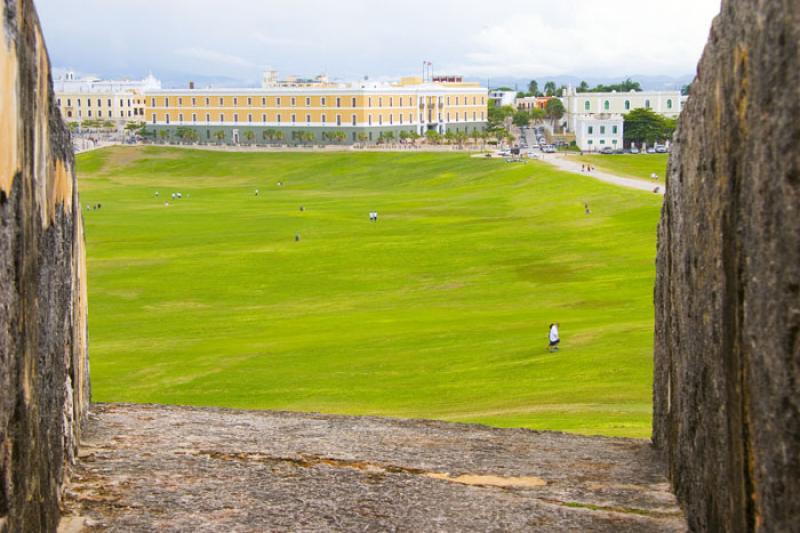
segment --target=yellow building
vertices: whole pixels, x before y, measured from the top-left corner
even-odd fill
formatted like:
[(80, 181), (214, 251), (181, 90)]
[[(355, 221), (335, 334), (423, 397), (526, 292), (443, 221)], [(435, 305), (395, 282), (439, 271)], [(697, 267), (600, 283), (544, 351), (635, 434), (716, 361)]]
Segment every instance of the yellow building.
[(307, 142), (367, 142), (390, 136), (396, 139), (404, 132), (424, 135), (431, 130), (444, 134), (448, 132), (470, 133), (484, 130), (487, 118), (487, 90), (476, 83), (465, 83), (456, 77), (436, 79), (424, 83), (421, 78), (405, 78), (396, 83), (379, 83), (366, 81), (353, 83), (332, 83), (321, 77), (311, 80), (290, 79), (280, 83), (272, 72), (258, 89), (210, 89), (148, 90), (145, 94), (145, 113), (149, 130), (155, 130), (160, 137), (188, 137), (198, 142), (263, 143), (279, 140), (286, 143)]

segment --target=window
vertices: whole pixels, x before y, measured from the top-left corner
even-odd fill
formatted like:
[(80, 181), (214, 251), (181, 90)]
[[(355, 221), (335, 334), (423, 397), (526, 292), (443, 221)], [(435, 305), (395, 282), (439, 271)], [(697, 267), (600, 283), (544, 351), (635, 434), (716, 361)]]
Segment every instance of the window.
[(280, 124), (282, 120), (282, 118), (281, 114), (277, 114), (276, 119), (277, 119), (277, 123)]
[(179, 107), (183, 105), (183, 99), (179, 97), (178, 100), (178, 105)]
[(372, 108), (372, 99), (370, 96), (368, 99), (368, 107)]
[(593, 128), (592, 126), (588, 126), (588, 134), (591, 135), (593, 134)]
[(262, 114), (262, 123), (266, 123), (267, 121), (267, 116), (266, 114)]
[(616, 126), (612, 126), (612, 133), (616, 135), (617, 133), (618, 135), (618, 126), (614, 125)]
[(357, 125), (357, 117), (354, 113), (354, 115), (352, 115), (352, 125), (355, 126)]
[(606, 129), (605, 126), (600, 126), (600, 133), (601, 135), (606, 133)]
[(460, 105), (460, 99), (461, 98), (457, 97), (455, 99), (455, 105)]
[[(67, 106), (70, 107), (72, 106), (71, 99), (67, 99)], [(153, 107), (155, 107), (155, 104), (153, 104)], [(152, 101), (155, 102), (155, 100)]]
[(605, 144), (605, 140), (603, 139), (601, 139), (600, 142), (600, 144)]
[(206, 122), (209, 123), (210, 123), (211, 119), (211, 116), (208, 112), (206, 115)]
[(383, 125), (383, 122), (382, 115), (379, 115), (378, 120), (379, 125)]
[(473, 105), (477, 105), (477, 97), (473, 96), (472, 103)]
[(253, 116), (252, 114), (248, 114), (248, 123), (252, 123), (253, 121)]
[(306, 97), (305, 100), (305, 105), (306, 107), (310, 107), (311, 105), (311, 99), (310, 97)]
[(57, 100), (57, 105), (60, 106), (61, 106), (61, 100), (59, 97)]
[(238, 97), (233, 97), (233, 106), (237, 106), (238, 104)]
[(248, 97), (247, 100), (247, 104), (248, 106), (252, 106), (252, 97)]
[(341, 126), (342, 124), (342, 119), (341, 115), (336, 115), (336, 124), (337, 126)]
[(651, 106), (649, 98), (648, 100), (645, 100), (645, 107), (646, 109), (650, 109)]
[(67, 113), (67, 117), (70, 118), (72, 117), (72, 111), (68, 111)]
[(97, 105), (98, 107), (102, 107), (102, 101), (99, 97), (97, 100)]
[(196, 106), (196, 98), (192, 97), (191, 102), (193, 107)]
[(393, 97), (390, 97), (389, 100), (389, 107), (393, 107), (394, 103), (393, 105)]
[(92, 103), (92, 102), (91, 98), (87, 98), (87, 107), (91, 107)]
[(169, 107), (169, 97), (165, 97), (165, 107)]
[(88, 112), (88, 116), (91, 117), (92, 117), (92, 112), (90, 109)]
[(221, 97), (219, 99), (219, 105), (220, 107), (224, 106), (224, 99), (225, 98)]
[[(166, 115), (166, 124), (170, 124), (170, 115), (168, 112)], [(91, 115), (91, 111), (89, 115), (90, 117)]]
[(101, 109), (99, 112), (98, 110), (98, 117), (102, 117), (103, 116), (102, 112), (103, 113)]
[(206, 97), (205, 100), (205, 105), (208, 106), (210, 105), (210, 98)]
[(413, 123), (413, 114), (409, 113), (408, 117), (408, 121), (409, 123)]
[(276, 106), (279, 107), (281, 106), (281, 97), (276, 97)]
[(382, 97), (379, 97), (378, 102), (378, 107), (383, 107), (383, 101)]
[(631, 106), (630, 102), (629, 100), (625, 100), (624, 105), (624, 109), (626, 110), (630, 110)]
[(588, 144), (591, 145), (593, 144), (593, 140), (588, 140)]
[(603, 105), (604, 106), (604, 110), (608, 111), (610, 108), (610, 101), (606, 100)]
[(225, 122), (225, 118), (224, 113), (219, 115), (219, 121), (220, 123), (224, 123)]
[(485, 96), (482, 96), (481, 99), (481, 105), (485, 105), (486, 104), (486, 100)]
[(671, 99), (668, 99), (666, 103), (667, 105), (667, 109), (672, 109), (673, 104)]
[(197, 117), (196, 113), (192, 113), (192, 122), (195, 123), (197, 122)]
[(327, 116), (324, 114), (322, 114), (321, 117), (321, 121), (323, 125), (325, 125), (327, 121)]
[(267, 104), (267, 99), (266, 97), (262, 97), (261, 100), (261, 104), (262, 106), (266, 106)]
[(355, 108), (357, 104), (357, 101), (355, 97), (353, 98), (351, 103), (352, 103), (351, 107)]
[(403, 117), (402, 113), (400, 114), (399, 115), (399, 122), (402, 126), (403, 122)]
[(584, 107), (585, 111), (589, 111), (591, 107), (590, 101), (586, 100), (584, 103)]
[(401, 97), (403, 96), (399, 97), (399, 107), (403, 107), (403, 97)]
[(296, 106), (296, 97), (292, 97), (290, 102), (292, 107)]
[(447, 112), (447, 122), (450, 122), (450, 112)]
[(152, 116), (152, 123), (155, 124), (156, 124), (157, 118), (155, 113), (153, 113)]
[(238, 116), (238, 114), (234, 114), (234, 118), (233, 119), (234, 123), (238, 123), (239, 114)]
[(473, 112), (472, 121), (476, 121), (477, 119), (477, 112)]
[(372, 126), (373, 120), (372, 114), (371, 114), (369, 115), (368, 116), (368, 125), (371, 126)]
[(393, 114), (390, 114), (389, 117), (389, 124), (392, 125), (393, 125)]
[(306, 122), (309, 126), (311, 123), (311, 116), (312, 115), (308, 114), (306, 116)]
[(296, 115), (294, 114), (291, 115), (291, 120), (292, 124), (295, 124), (296, 122)]

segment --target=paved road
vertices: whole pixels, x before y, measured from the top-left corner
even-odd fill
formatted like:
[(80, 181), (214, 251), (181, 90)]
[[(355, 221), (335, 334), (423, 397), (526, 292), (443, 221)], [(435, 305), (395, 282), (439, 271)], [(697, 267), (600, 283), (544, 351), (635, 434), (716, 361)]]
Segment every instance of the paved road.
[(145, 405), (95, 404), (65, 499), (65, 515), (61, 530), (202, 532), (211, 531), (606, 531), (611, 532), (686, 531), (686, 522), (663, 474), (664, 466), (646, 440), (592, 437), (429, 421)]
[(658, 188), (657, 194), (663, 195), (665, 192), (665, 187), (663, 183), (650, 183), (645, 181), (622, 177), (606, 172), (598, 170), (594, 170), (591, 172), (581, 172), (581, 163), (570, 160), (561, 154), (554, 154), (552, 155), (546, 155), (542, 160), (566, 171), (591, 177), (605, 182), (624, 187), (651, 192)]

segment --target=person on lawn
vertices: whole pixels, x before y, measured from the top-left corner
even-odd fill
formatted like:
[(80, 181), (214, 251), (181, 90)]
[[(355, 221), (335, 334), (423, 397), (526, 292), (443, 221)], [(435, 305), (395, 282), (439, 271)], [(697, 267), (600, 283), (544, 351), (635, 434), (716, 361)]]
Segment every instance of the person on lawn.
[(558, 346), (560, 342), (559, 334), (558, 329), (558, 325), (559, 324), (555, 323), (550, 325), (549, 330), (549, 351), (552, 352), (559, 350)]

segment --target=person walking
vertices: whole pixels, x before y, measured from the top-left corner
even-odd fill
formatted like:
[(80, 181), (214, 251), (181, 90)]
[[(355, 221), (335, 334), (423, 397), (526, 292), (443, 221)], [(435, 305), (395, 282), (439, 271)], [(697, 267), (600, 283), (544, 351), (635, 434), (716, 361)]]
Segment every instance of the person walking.
[(549, 327), (549, 350), (551, 353), (559, 350), (559, 346), (560, 341), (558, 328), (559, 324), (557, 323), (551, 323)]

